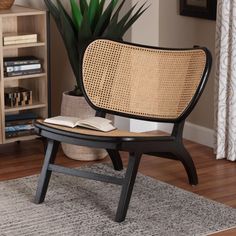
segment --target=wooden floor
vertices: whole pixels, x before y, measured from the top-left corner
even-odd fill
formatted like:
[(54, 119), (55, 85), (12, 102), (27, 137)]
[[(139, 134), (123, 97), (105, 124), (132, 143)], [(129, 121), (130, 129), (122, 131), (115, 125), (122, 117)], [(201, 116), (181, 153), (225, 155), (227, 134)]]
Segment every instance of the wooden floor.
[[(173, 185), (198, 194), (208, 198), (228, 205), (236, 208), (236, 163), (223, 160), (216, 161), (212, 149), (201, 145), (186, 141), (185, 144), (192, 156), (197, 168), (199, 179), (199, 184), (194, 187), (190, 186), (187, 181), (187, 177), (182, 165), (179, 162), (165, 159), (147, 156), (143, 157), (141, 162), (139, 171), (144, 174)], [(39, 173), (42, 165), (44, 153), (43, 145), (40, 140), (34, 140), (25, 142), (8, 144), (0, 146), (0, 181), (22, 177)], [(65, 157), (61, 151), (60, 151), (57, 157), (57, 163), (72, 167), (77, 167), (89, 163), (85, 162), (74, 161)], [(236, 235), (236, 229), (216, 234), (218, 236), (231, 236)], [(127, 155), (122, 152), (122, 157), (125, 164), (127, 163)], [(101, 162), (110, 161), (107, 158)]]

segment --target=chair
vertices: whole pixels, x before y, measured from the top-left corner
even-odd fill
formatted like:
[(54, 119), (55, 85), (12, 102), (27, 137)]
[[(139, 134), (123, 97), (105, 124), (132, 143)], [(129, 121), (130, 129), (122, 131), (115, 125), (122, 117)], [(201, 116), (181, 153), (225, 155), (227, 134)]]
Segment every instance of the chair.
[[(150, 47), (105, 39), (98, 39), (91, 42), (84, 51), (81, 60), (81, 69), (82, 86), (85, 98), (90, 106), (96, 110), (96, 116), (104, 117), (108, 113), (120, 116), (149, 121), (175, 123), (171, 135), (163, 136), (147, 133), (139, 133), (117, 130), (106, 133), (80, 128), (70, 128), (48, 124), (38, 121), (36, 127), (37, 133), (48, 139), (48, 144), (44, 162), (39, 179), (35, 200), (38, 204), (44, 201), (52, 171), (120, 185), (122, 188), (115, 219), (116, 222), (121, 222), (125, 219), (141, 157), (144, 154), (160, 157), (169, 158), (181, 161), (187, 173), (190, 185), (195, 185), (199, 182), (195, 167), (190, 155), (184, 147), (182, 139), (183, 129), (185, 120), (193, 109), (204, 89), (211, 66), (211, 54), (207, 49), (198, 47), (190, 49), (167, 49)], [(113, 177), (65, 167), (53, 164), (60, 142), (92, 147), (106, 149), (116, 171), (122, 170), (123, 166), (119, 151), (125, 151), (129, 153), (129, 160), (126, 173), (124, 178)]]

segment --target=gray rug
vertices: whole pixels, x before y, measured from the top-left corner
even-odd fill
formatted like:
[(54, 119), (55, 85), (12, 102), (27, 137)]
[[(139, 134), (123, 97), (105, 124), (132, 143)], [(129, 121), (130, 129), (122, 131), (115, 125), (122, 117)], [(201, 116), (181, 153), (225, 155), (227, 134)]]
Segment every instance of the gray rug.
[[(32, 201), (37, 183), (38, 176), (33, 176), (15, 180), (0, 182), (0, 236), (33, 236), (50, 235), (57, 236), (61, 235), (72, 236), (111, 236), (115, 235), (124, 236), (134, 236), (159, 235), (164, 236), (199, 235), (203, 235), (236, 226), (236, 209), (234, 209), (172, 186), (145, 176), (139, 174), (134, 189), (126, 221), (120, 224), (113, 222), (120, 192), (120, 187), (115, 185), (107, 184), (79, 178), (57, 174), (53, 174), (50, 184), (45, 203), (36, 206)], [(98, 164), (90, 168), (99, 173), (107, 172), (111, 174), (114, 172), (109, 165)]]

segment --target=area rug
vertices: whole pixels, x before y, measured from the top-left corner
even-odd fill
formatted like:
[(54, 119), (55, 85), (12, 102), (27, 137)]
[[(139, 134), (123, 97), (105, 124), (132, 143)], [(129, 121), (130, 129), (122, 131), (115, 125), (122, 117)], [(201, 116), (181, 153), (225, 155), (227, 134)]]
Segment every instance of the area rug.
[[(34, 176), (13, 180), (0, 182), (0, 236), (39, 236), (43, 235), (68, 236), (134, 236), (159, 235), (163, 236), (206, 235), (218, 231), (236, 226), (236, 209), (234, 209), (167, 184), (139, 174), (135, 185), (126, 220), (120, 224), (113, 221), (120, 193), (120, 187), (116, 185), (108, 184), (103, 183), (60, 174), (53, 174), (44, 204), (37, 205), (33, 203), (33, 199), (37, 183), (38, 176)], [(110, 165), (98, 164), (91, 167), (83, 167), (83, 169), (89, 169), (99, 173), (104, 173), (115, 174)]]

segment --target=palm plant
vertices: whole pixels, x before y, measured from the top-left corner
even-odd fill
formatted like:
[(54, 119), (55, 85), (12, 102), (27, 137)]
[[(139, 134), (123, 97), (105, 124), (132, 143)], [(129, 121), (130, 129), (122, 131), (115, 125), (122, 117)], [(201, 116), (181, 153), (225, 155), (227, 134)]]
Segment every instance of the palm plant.
[(45, 0), (45, 3), (56, 23), (59, 31), (63, 39), (66, 48), (70, 63), (76, 79), (77, 85), (77, 95), (82, 95), (80, 87), (79, 56), (83, 47), (93, 39), (101, 37), (104, 38), (116, 39), (121, 40), (125, 33), (131, 26), (143, 13), (147, 9), (144, 4), (134, 12), (134, 10), (137, 4), (130, 9), (120, 20), (119, 16), (120, 12), (125, 2), (125, 0), (120, 1), (120, 5), (118, 0), (110, 0), (109, 4), (105, 8), (105, 0), (90, 0), (88, 3), (87, 0), (70, 0), (71, 10), (71, 14), (68, 13), (60, 0), (53, 1), (51, 0)]

